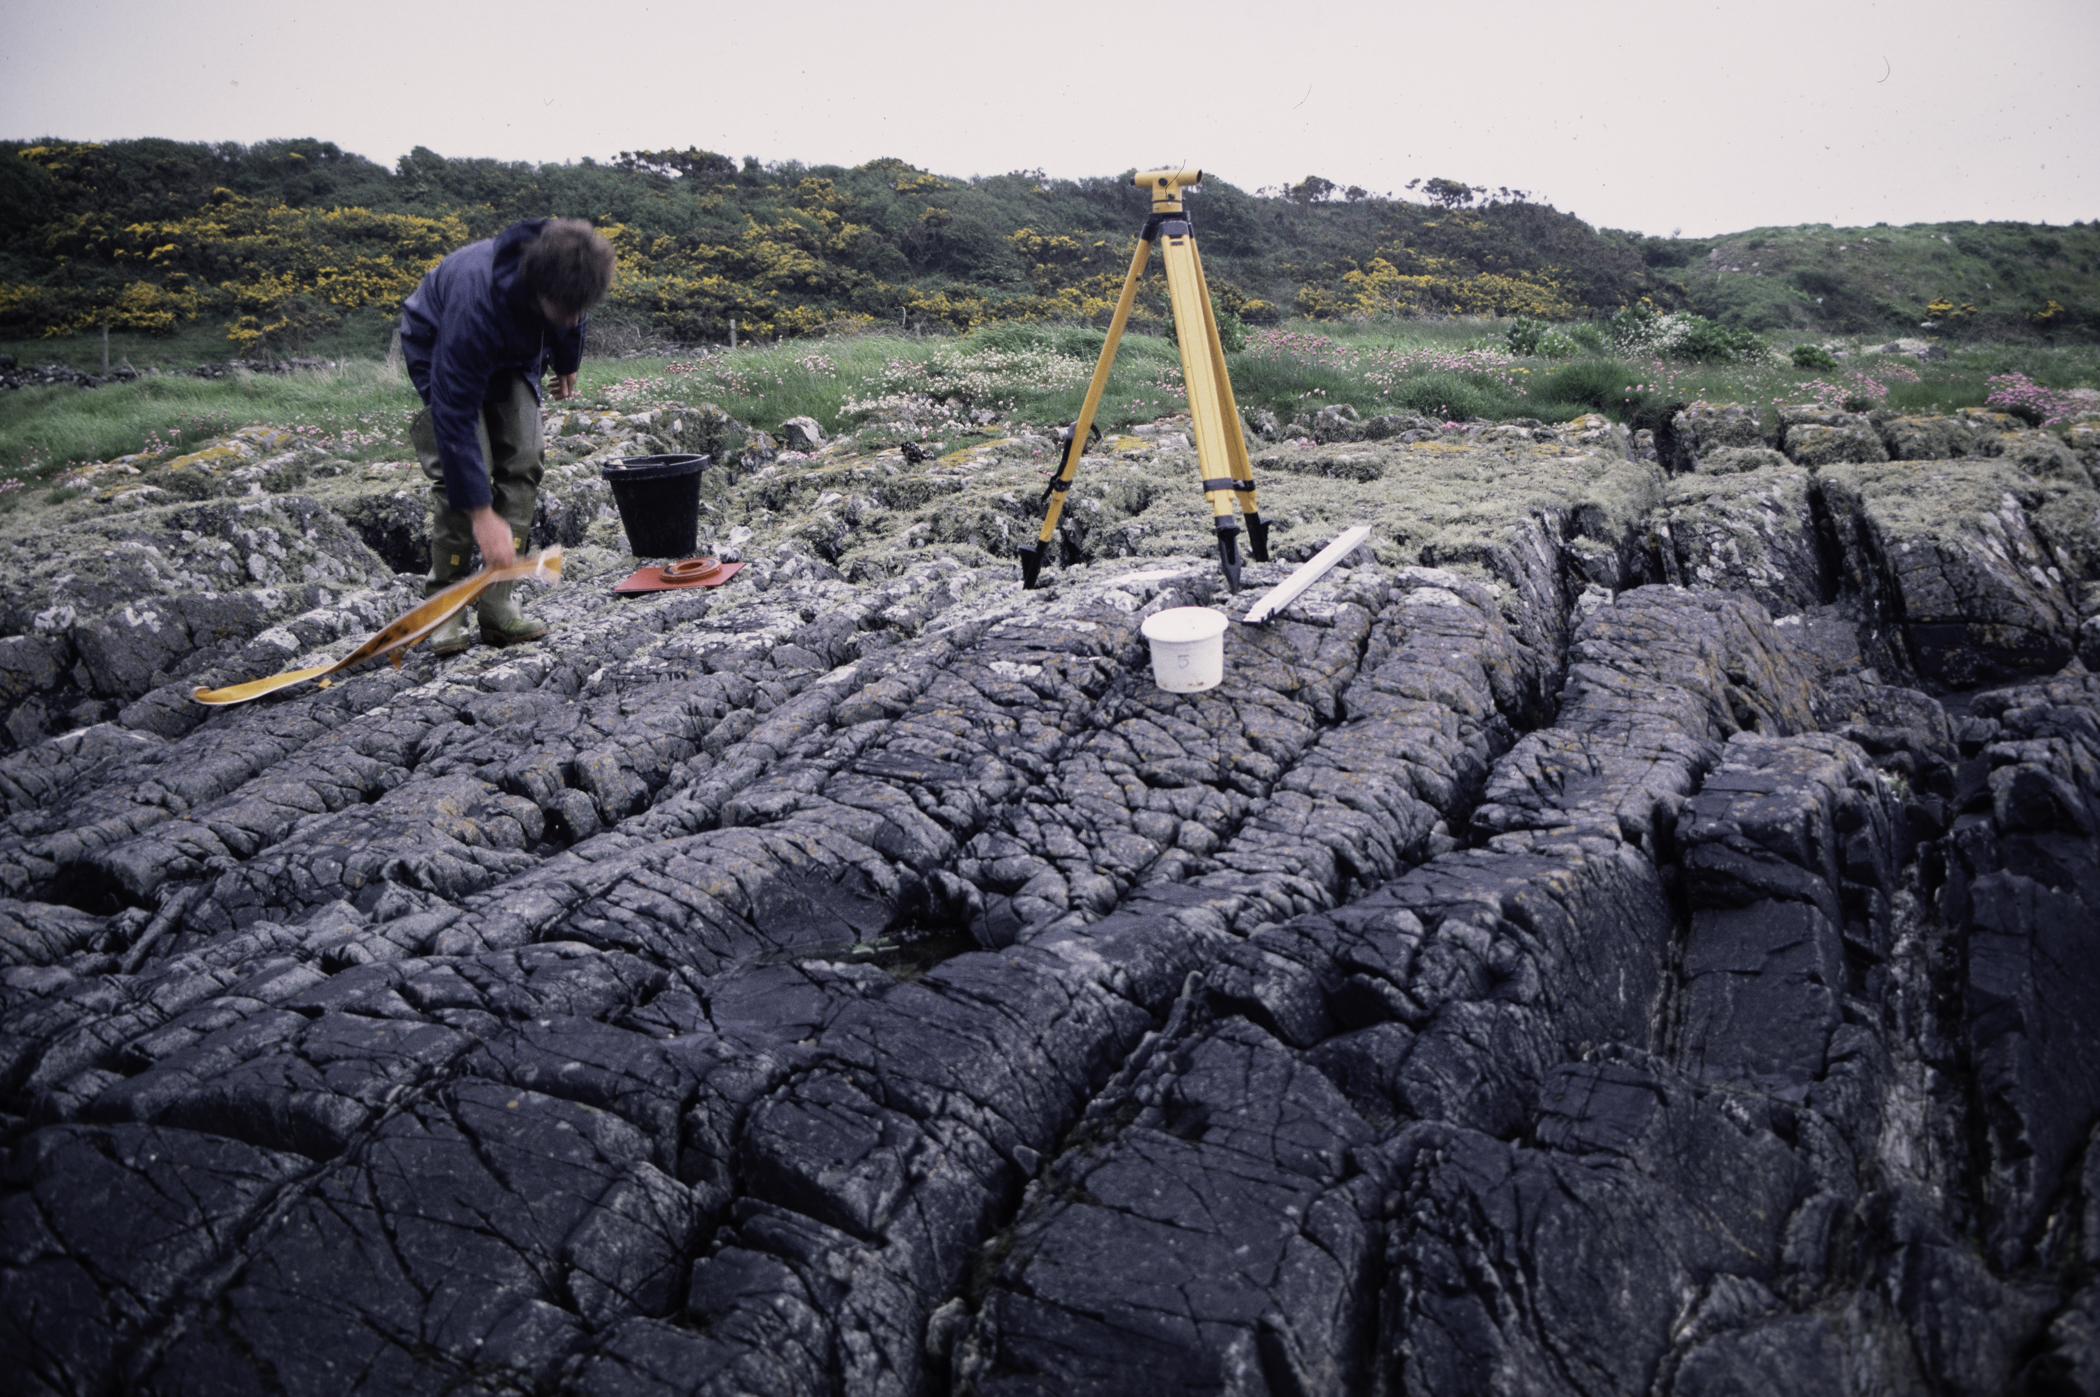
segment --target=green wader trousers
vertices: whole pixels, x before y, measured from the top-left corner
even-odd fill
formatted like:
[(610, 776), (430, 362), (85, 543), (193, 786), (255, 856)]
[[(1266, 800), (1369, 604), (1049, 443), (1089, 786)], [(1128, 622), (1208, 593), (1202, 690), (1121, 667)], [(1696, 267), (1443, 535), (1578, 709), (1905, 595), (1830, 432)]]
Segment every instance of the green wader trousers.
[[(505, 390), (484, 403), (476, 434), (491, 488), (493, 510), (511, 527), (515, 548), (522, 554), (526, 548), (543, 471), (541, 414), (536, 396), (523, 374), (513, 373)], [(426, 408), (412, 421), (410, 437), (431, 490), (431, 565), (426, 595), (472, 573), (477, 554), (469, 515), (452, 508), (443, 483), (443, 471), (430, 411)], [(511, 596), (513, 583), (491, 588), (478, 607), (483, 638), (497, 644), (538, 637), (545, 629), (537, 623), (523, 623)], [(433, 650), (441, 653), (464, 646), (465, 637), (434, 636)]]

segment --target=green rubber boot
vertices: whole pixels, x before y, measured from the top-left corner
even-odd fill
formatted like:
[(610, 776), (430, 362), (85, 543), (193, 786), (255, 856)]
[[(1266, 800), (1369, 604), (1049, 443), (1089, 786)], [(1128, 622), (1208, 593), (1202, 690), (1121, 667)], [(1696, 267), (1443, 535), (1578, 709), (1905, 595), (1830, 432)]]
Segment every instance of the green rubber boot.
[[(441, 507), (434, 507), (431, 538), (432, 568), (425, 585), (425, 598), (429, 597), (469, 575), (469, 563), (475, 546), (469, 516)], [(448, 656), (465, 650), (474, 643), (473, 608), (463, 608), (430, 636), (430, 652), (436, 656)]]
[[(430, 651), (435, 656), (444, 657), (464, 651), (474, 643), (474, 622), (473, 607), (464, 607), (432, 633), (429, 645)], [(443, 589), (441, 584), (426, 583), (426, 598)]]
[[(504, 646), (537, 640), (549, 632), (546, 623), (523, 615), (514, 596), (515, 583), (503, 583), (487, 588), (477, 606), (482, 641), (491, 645)], [(511, 528), (515, 550), (522, 559), (530, 533), (537, 492), (537, 469), (526, 475), (508, 468), (501, 471), (494, 485), (493, 507)], [(506, 456), (505, 467), (518, 465)], [(529, 464), (537, 465), (536, 453)]]
[(501, 583), (490, 587), (484, 593), (477, 607), (482, 641), (491, 645), (502, 646), (537, 640), (547, 634), (549, 628), (544, 622), (523, 615), (513, 596), (514, 583)]

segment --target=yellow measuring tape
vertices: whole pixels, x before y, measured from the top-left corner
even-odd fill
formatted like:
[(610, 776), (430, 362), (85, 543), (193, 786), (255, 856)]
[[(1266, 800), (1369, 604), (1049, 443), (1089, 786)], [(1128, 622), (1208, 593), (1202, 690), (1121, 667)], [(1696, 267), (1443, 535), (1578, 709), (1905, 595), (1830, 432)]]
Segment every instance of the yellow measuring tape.
[(562, 549), (557, 545), (504, 567), (488, 568), (441, 591), (378, 632), (343, 659), (328, 665), (283, 672), (270, 677), (216, 689), (193, 689), (192, 700), (210, 707), (241, 703), (350, 668), (371, 659), (390, 655), (398, 668), (406, 652), (476, 600), (491, 586), (512, 581), (559, 581), (562, 565)]

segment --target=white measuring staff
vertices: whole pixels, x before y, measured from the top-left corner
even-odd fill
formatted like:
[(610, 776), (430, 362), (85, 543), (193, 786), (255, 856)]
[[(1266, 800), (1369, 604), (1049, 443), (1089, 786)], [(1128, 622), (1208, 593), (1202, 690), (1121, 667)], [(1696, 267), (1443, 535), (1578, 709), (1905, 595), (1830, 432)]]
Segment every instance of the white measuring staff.
[(1289, 577), (1257, 601), (1243, 619), (1248, 624), (1259, 625), (1296, 599), (1368, 538), (1372, 531), (1371, 526), (1355, 526), (1346, 530), (1311, 559), (1297, 568)]

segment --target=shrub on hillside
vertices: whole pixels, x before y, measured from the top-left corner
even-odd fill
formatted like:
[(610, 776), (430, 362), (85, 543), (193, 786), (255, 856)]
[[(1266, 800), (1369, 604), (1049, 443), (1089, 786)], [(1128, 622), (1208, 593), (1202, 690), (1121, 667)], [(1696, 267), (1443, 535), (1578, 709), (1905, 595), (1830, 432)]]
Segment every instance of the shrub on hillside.
[(1656, 351), (1663, 336), (1662, 326), (1666, 318), (1645, 301), (1620, 308), (1607, 321), (1607, 333), (1613, 349), (1623, 353), (1638, 353)]
[(1791, 363), (1796, 367), (1820, 371), (1837, 368), (1838, 361), (1827, 350), (1813, 344), (1799, 344), (1792, 349), (1789, 356)]
[(362, 307), (394, 309), (446, 252), (468, 241), (468, 226), (454, 214), (426, 217), (351, 208), (300, 208), (265, 204), (216, 188), (203, 208), (177, 219), (135, 222), (111, 230), (75, 225), (61, 251), (88, 264), (99, 254), (111, 258), (131, 279), (89, 278), (41, 300), (24, 295), (28, 287), (10, 287), (0, 294), (0, 321), (18, 333), (73, 333), (103, 326), (162, 336), (206, 313), (231, 314), (229, 337), (246, 353), (295, 350)]
[(1762, 337), (1752, 331), (1730, 329), (1702, 316), (1686, 313), (1679, 317), (1687, 323), (1672, 352), (1679, 357), (1712, 362), (1733, 363), (1756, 363), (1766, 358), (1770, 352)]
[(1572, 336), (1543, 321), (1518, 316), (1510, 325), (1506, 333), (1506, 343), (1510, 353), (1527, 357), (1570, 358), (1580, 352), (1581, 347)]
[(1614, 347), (1621, 353), (1646, 354), (1721, 363), (1756, 363), (1766, 358), (1770, 351), (1760, 336), (1748, 330), (1733, 330), (1703, 316), (1687, 312), (1662, 314), (1645, 302), (1624, 307), (1612, 316), (1608, 330)]

